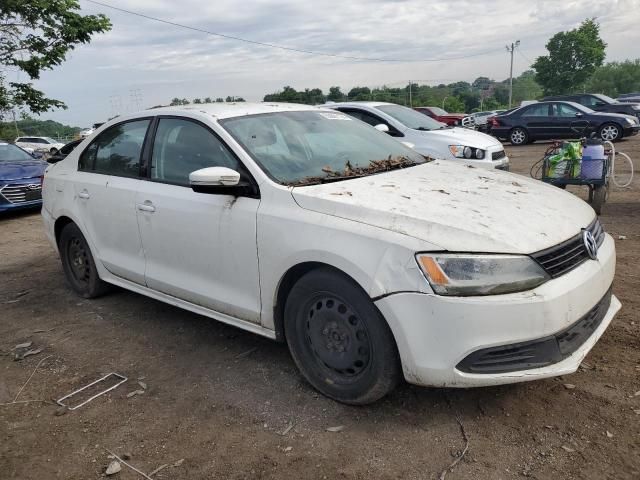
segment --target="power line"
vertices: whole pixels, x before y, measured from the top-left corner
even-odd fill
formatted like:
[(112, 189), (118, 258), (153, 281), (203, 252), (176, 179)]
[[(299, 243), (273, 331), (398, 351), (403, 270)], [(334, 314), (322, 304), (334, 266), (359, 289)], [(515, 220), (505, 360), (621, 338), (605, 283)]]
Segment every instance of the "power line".
[(517, 50), (518, 53), (528, 62), (530, 67), (534, 62), (530, 60), (527, 56), (523, 54), (521, 50)]
[(501, 50), (492, 50), (479, 53), (455, 57), (423, 59), (396, 59), (365, 57), (354, 56), (326, 53), (279, 45), (257, 41), (211, 31), (174, 22), (132, 11), (94, 0), (86, 0), (84, 1), (125, 13), (150, 20), (194, 31), (233, 40), (266, 47), (310, 55), (362, 61), (379, 62), (411, 63), (416, 62), (435, 62), (459, 60), (488, 55), (499, 52)]

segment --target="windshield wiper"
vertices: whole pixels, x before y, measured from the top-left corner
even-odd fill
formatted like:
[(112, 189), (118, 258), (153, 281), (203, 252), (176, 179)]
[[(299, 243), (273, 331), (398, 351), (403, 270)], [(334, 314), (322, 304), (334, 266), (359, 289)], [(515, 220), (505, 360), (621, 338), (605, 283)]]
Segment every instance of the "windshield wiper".
[(421, 126), (421, 127), (416, 128), (416, 130), (423, 131), (430, 131), (433, 129), (424, 127)]

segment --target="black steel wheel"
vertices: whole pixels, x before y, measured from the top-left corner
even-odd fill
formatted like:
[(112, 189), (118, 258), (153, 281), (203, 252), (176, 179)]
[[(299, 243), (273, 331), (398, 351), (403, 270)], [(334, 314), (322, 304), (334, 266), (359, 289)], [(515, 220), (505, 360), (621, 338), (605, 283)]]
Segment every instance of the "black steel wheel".
[(345, 276), (333, 270), (324, 268), (312, 271), (301, 278), (292, 289), (285, 304), (285, 334), (293, 359), (309, 383), (326, 396), (348, 404), (365, 404), (378, 400), (392, 390), (401, 378), (400, 364), (396, 346), (390, 329), (373, 303), (357, 284)]
[(88, 244), (79, 228), (75, 224), (71, 223), (64, 227), (61, 233), (58, 244), (65, 277), (72, 288), (79, 296), (86, 298), (94, 298), (106, 292), (108, 288), (107, 284), (100, 279)]

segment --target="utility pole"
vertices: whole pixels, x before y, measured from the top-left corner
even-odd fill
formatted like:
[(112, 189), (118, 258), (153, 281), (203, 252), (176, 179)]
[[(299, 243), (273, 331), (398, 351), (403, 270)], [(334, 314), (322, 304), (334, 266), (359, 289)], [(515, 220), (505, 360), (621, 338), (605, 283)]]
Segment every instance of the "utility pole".
[(507, 51), (510, 52), (510, 66), (509, 89), (509, 110), (512, 104), (513, 84), (513, 60), (515, 48), (519, 46), (521, 40), (517, 40), (516, 42), (506, 46)]

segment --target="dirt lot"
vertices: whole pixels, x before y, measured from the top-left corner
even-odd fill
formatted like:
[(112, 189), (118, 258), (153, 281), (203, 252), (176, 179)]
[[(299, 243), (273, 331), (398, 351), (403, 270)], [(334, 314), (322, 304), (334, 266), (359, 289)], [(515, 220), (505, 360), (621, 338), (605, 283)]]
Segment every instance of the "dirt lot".
[[(564, 378), (503, 387), (465, 390), (426, 389), (405, 385), (383, 401), (364, 408), (342, 406), (317, 394), (299, 376), (284, 346), (120, 289), (98, 300), (82, 301), (66, 287), (59, 261), (45, 239), (37, 212), (0, 217), (0, 355), (0, 403), (12, 402), (39, 362), (39, 367), (17, 400), (44, 400), (48, 403), (22, 403), (0, 406), (0, 479), (99, 479), (110, 461), (106, 449), (130, 457), (130, 463), (147, 474), (168, 463), (153, 479), (324, 478), (436, 479), (466, 446), (457, 418), (468, 436), (469, 449), (447, 479), (561, 478), (610, 479), (640, 479), (640, 175), (630, 190), (614, 189), (601, 217), (604, 225), (617, 241), (618, 269), (614, 290), (624, 307), (577, 374)], [(84, 407), (63, 415), (50, 401), (114, 370), (129, 377), (129, 382)], [(520, 148), (508, 148), (516, 172), (526, 174), (534, 160), (540, 157), (546, 145), (538, 143)], [(29, 341), (43, 352), (15, 362), (10, 351), (16, 344)], [(618, 147), (640, 160), (640, 139), (621, 142)], [(124, 466), (115, 478), (128, 479), (144, 478)], [(126, 396), (139, 388), (138, 378), (148, 387), (142, 395)], [(339, 433), (326, 430), (335, 426), (345, 426)]]

